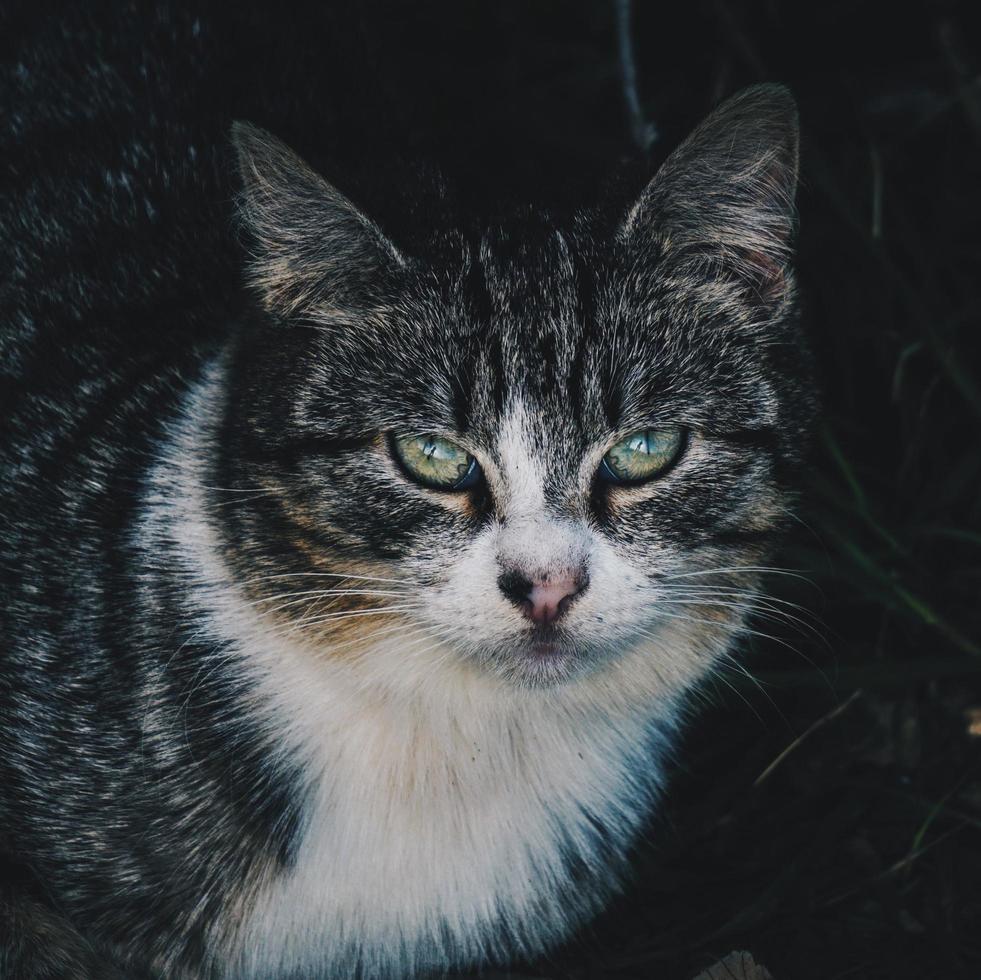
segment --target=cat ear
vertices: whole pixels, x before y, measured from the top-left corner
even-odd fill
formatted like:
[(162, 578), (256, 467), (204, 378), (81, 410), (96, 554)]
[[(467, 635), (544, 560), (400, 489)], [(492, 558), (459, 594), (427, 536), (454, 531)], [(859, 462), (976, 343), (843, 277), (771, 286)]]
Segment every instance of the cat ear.
[(267, 132), (248, 123), (236, 122), (231, 130), (242, 184), (239, 207), (240, 218), (251, 238), (253, 253), (249, 268), (250, 280), (268, 311), (286, 317), (314, 303), (320, 309), (349, 309), (369, 305), (386, 273), (406, 264), (399, 252), (374, 223), (279, 140)]
[(750, 281), (764, 301), (776, 301), (785, 295), (789, 279), (788, 267), (795, 224), (794, 200), (798, 176), (799, 142), (797, 108), (791, 93), (781, 85), (767, 84), (747, 88), (722, 104), (669, 156), (628, 215), (620, 231), (626, 240), (639, 245), (654, 239), (665, 255), (698, 255), (720, 263)]

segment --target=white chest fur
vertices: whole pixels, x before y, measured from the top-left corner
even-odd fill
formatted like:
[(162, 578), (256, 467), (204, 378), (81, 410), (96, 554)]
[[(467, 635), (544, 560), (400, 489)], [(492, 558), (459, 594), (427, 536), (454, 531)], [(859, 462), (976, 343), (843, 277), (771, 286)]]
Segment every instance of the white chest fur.
[(336, 966), (360, 959), (368, 976), (408, 973), (422, 966), (443, 965), (448, 957), (465, 961), (491, 953), (502, 929), (534, 950), (557, 938), (595, 906), (597, 895), (570, 889), (570, 858), (610, 878), (608, 850), (624, 847), (647, 808), (656, 769), (650, 737), (641, 723), (617, 725), (540, 696), (510, 700), (467, 689), (461, 678), (413, 702), (357, 690), (349, 679), (310, 661), (311, 669), (276, 678), (277, 691), (268, 690), (288, 739), (305, 758), (311, 786), (305, 829), (295, 868), (258, 894), (240, 940), (254, 976), (269, 976), (281, 966), (316, 967), (327, 954)]
[[(654, 732), (654, 704), (664, 723), (671, 713), (668, 698), (651, 699), (650, 656), (642, 651), (608, 668), (601, 676), (546, 690), (516, 690), (453, 657), (435, 641), (421, 645), (388, 636), (358, 659), (332, 658), (284, 637), (245, 600), (220, 559), (216, 536), (203, 507), (201, 459), (207, 459), (208, 419), (220, 393), (220, 368), (192, 395), (186, 417), (151, 478), (156, 488), (142, 524), (143, 545), (169, 552), (193, 585), (190, 593), (214, 637), (236, 652), (238, 668), (252, 673), (258, 693), (254, 709), (285, 760), (302, 765), (307, 785), (305, 816), (295, 866), (273, 876), (238, 905), (233, 939), (223, 955), (231, 977), (352, 976), (358, 964), (365, 977), (400, 976), (493, 956), (502, 937), (535, 952), (560, 937), (588, 913), (615, 878), (606, 864), (628, 845), (658, 783), (661, 742)], [(593, 888), (573, 888), (572, 873), (596, 870)], [(216, 923), (216, 935), (227, 935), (228, 923)]]

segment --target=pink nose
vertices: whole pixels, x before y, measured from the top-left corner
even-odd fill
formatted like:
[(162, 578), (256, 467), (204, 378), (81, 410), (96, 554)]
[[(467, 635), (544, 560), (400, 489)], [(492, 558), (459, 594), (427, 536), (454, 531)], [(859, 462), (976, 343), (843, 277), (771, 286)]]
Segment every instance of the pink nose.
[(501, 590), (520, 610), (526, 618), (537, 624), (551, 624), (565, 612), (573, 599), (584, 591), (588, 584), (588, 578), (584, 572), (578, 576), (568, 573), (538, 579), (533, 581), (516, 572), (505, 573), (497, 580)]
[[(547, 624), (557, 619), (564, 611), (563, 601), (570, 599), (581, 591), (575, 579), (570, 576), (558, 577), (533, 583), (526, 602), (522, 610), (527, 617), (536, 623)], [(565, 607), (570, 604), (565, 601)]]

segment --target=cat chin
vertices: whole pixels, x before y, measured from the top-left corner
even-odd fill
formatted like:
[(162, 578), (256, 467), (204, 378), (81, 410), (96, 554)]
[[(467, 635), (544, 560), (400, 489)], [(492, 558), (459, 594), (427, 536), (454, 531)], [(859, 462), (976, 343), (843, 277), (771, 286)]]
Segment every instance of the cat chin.
[(476, 658), (481, 668), (494, 674), (511, 686), (530, 689), (550, 688), (588, 680), (590, 676), (599, 673), (617, 657), (620, 651), (610, 646), (598, 647), (571, 636), (547, 636), (533, 634), (483, 651)]
[(542, 688), (557, 686), (581, 676), (588, 670), (584, 657), (577, 651), (566, 646), (538, 641), (510, 652), (506, 658), (502, 672), (509, 682), (525, 687)]

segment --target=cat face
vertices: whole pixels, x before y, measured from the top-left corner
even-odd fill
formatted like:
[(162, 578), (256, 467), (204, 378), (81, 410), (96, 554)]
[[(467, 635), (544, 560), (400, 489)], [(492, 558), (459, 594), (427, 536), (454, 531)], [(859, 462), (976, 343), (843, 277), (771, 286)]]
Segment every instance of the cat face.
[(423, 255), (404, 255), (372, 222), (269, 135), (241, 126), (235, 136), (245, 185), (242, 214), (253, 245), (252, 279), (267, 314), (244, 338), (234, 370), (222, 486), (256, 488), (224, 515), (231, 559), (257, 606), (334, 657), (370, 658), (372, 646), (397, 639), (407, 651), (438, 648), (443, 662), (487, 672), (519, 687), (548, 685), (609, 670), (627, 657), (667, 658), (664, 674), (683, 687), (708, 667), (746, 617), (760, 564), (784, 518), (811, 403), (804, 355), (793, 318), (793, 286), (787, 260), (797, 166), (794, 104), (782, 89), (760, 86), (718, 109), (666, 163), (628, 214), (584, 216), (562, 228), (540, 214), (474, 233), (443, 233)]

